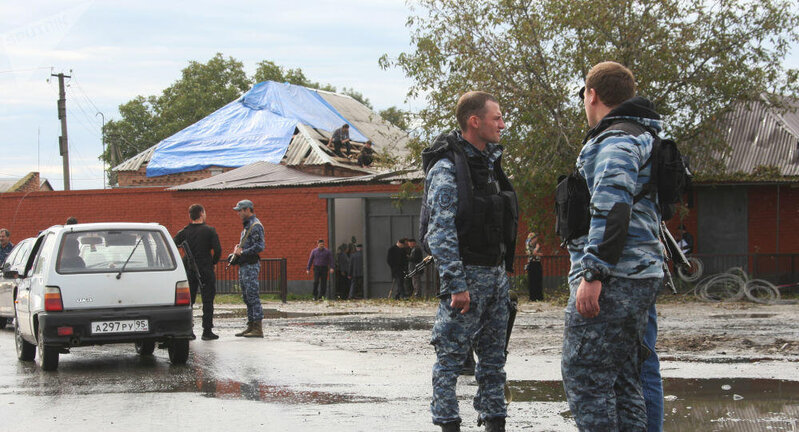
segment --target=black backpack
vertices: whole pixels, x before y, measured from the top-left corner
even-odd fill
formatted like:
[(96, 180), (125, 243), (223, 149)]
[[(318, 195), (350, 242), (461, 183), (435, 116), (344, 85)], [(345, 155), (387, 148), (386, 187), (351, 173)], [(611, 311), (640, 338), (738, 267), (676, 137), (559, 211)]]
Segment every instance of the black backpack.
[[(675, 213), (675, 205), (681, 202), (684, 194), (691, 189), (692, 177), (687, 160), (680, 152), (673, 140), (660, 138), (657, 132), (636, 122), (623, 121), (611, 124), (607, 129), (610, 133), (606, 137), (621, 135), (630, 135), (637, 136), (644, 132), (650, 133), (654, 138), (651, 155), (642, 167), (652, 164), (650, 179), (633, 199), (633, 205), (644, 197), (656, 193), (658, 206), (663, 222), (671, 219)], [(560, 177), (556, 189), (555, 197), (556, 231), (564, 243), (588, 233), (590, 222), (590, 196), (585, 179), (576, 170), (572, 174)]]

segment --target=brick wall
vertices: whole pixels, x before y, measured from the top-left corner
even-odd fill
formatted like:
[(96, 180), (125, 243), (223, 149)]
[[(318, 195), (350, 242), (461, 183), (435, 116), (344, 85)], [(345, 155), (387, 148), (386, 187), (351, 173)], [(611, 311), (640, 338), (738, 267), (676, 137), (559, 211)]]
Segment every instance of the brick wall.
[(44, 228), (65, 222), (68, 217), (75, 216), (80, 223), (99, 222), (156, 222), (164, 225), (173, 235), (189, 222), (188, 207), (194, 203), (200, 203), (206, 208), (208, 223), (217, 229), (223, 249), (223, 256), (227, 256), (238, 241), (241, 229), (241, 222), (236, 212), (232, 210), (238, 200), (247, 199), (253, 201), (257, 215), (264, 225), (266, 236), (266, 249), (262, 257), (287, 257), (289, 280), (312, 279), (305, 272), (308, 256), (318, 238), (328, 238), (327, 221), (327, 200), (318, 198), (318, 194), (331, 193), (377, 192), (397, 192), (399, 185), (359, 185), (357, 186), (209, 191), (167, 191), (162, 188), (144, 188), (0, 194), (0, 227), (11, 229), (13, 242), (36, 235)]
[(154, 177), (146, 177), (146, 164), (137, 171), (117, 171), (117, 181), (120, 187), (169, 187), (188, 183), (205, 179), (218, 174), (229, 171), (236, 168), (222, 167), (212, 167), (197, 171), (178, 173)]
[[(63, 224), (69, 216), (76, 216), (81, 223), (110, 221), (157, 222), (165, 226), (174, 234), (188, 223), (188, 207), (194, 203), (200, 203), (206, 208), (209, 224), (217, 228), (225, 257), (238, 240), (241, 227), (239, 218), (232, 208), (241, 198), (254, 201), (256, 213), (263, 223), (266, 231), (266, 250), (262, 257), (287, 257), (288, 280), (309, 280), (304, 270), (309, 253), (318, 238), (328, 238), (327, 221), (327, 200), (318, 198), (321, 193), (392, 192), (398, 191), (399, 185), (356, 185), (351, 186), (211, 191), (167, 191), (162, 188), (146, 188), (14, 193), (0, 194), (0, 228), (10, 228), (13, 242), (36, 235), (41, 229), (57, 224)], [(776, 245), (776, 186), (758, 186), (749, 188), (749, 252), (774, 253)], [(799, 253), (799, 190), (784, 185), (780, 189), (780, 253)], [(695, 201), (694, 206), (682, 221), (696, 239), (696, 214), (700, 203)], [(524, 254), (524, 242), (528, 228), (521, 222), (516, 254)], [(544, 254), (564, 254), (552, 238), (544, 244)], [(679, 217), (669, 223), (670, 230), (676, 234)]]

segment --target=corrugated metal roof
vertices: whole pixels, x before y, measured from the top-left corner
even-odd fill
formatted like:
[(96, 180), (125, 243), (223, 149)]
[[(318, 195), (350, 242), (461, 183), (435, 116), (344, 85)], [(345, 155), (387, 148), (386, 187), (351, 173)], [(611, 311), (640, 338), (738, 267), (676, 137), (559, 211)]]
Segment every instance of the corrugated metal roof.
[(740, 103), (735, 105), (732, 111), (724, 117), (724, 127), (725, 139), (732, 150), (723, 157), (727, 172), (742, 172), (751, 174), (758, 166), (777, 166), (783, 176), (799, 176), (799, 112), (795, 109), (799, 108), (799, 101), (793, 100), (786, 101), (791, 109), (782, 112), (764, 100), (756, 103)]
[(326, 180), (331, 178), (306, 173), (283, 165), (263, 161), (258, 162), (220, 174), (201, 180), (170, 188), (170, 190), (228, 189), (272, 187), (290, 185), (297, 185)]
[(424, 179), (422, 170), (407, 170), (366, 175), (354, 177), (329, 177), (310, 174), (282, 165), (278, 165), (263, 161), (252, 164), (205, 179), (169, 188), (169, 190), (211, 190), (284, 187), (333, 185), (403, 182)]
[(114, 171), (137, 171), (148, 162), (152, 157), (154, 151), (158, 144), (156, 144), (127, 160), (116, 166), (111, 169)]
[(373, 142), (374, 147), (377, 152), (394, 156), (403, 156), (408, 153), (407, 146), (409, 135), (404, 131), (386, 121), (379, 115), (350, 96), (318, 90), (318, 92), (324, 99)]

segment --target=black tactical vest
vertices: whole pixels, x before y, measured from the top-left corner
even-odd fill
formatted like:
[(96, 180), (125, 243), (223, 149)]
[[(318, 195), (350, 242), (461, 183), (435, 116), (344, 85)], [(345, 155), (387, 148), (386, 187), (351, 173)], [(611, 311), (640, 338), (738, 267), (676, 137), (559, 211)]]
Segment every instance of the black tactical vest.
[[(425, 175), (440, 158), (449, 158), (455, 166), (458, 197), (458, 207), (456, 215), (456, 225), (461, 258), (464, 265), (497, 266), (504, 261), (506, 270), (513, 271), (513, 264), (518, 224), (518, 208), (516, 195), (513, 188), (501, 167), (501, 158), (494, 163), (492, 170), (486, 157), (481, 154), (469, 157), (462, 148), (466, 144), (457, 132), (442, 135), (437, 138), (433, 145), (422, 153)], [(426, 239), (430, 210), (427, 206), (427, 190), (425, 190), (420, 219), (420, 237), (423, 245), (429, 251)]]

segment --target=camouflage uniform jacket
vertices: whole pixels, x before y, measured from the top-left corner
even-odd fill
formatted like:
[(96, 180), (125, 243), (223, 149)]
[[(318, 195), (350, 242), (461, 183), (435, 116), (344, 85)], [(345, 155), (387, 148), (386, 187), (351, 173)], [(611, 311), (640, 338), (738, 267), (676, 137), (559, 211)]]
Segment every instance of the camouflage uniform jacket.
[(244, 257), (256, 255), (265, 249), (265, 236), (263, 227), (257, 217), (254, 215), (243, 222), (243, 229), (239, 239), (243, 239), (248, 228), (252, 227), (250, 234), (245, 241), (241, 244), (242, 252), (241, 256)]
[(570, 283), (577, 280), (585, 269), (590, 269), (601, 275), (632, 279), (661, 278), (663, 258), (659, 237), (660, 215), (653, 197), (647, 196), (633, 204), (634, 197), (649, 180), (651, 163), (648, 163), (654, 139), (648, 132), (635, 136), (614, 130), (612, 123), (624, 120), (635, 122), (659, 132), (662, 128), (662, 122), (649, 101), (636, 96), (615, 108), (596, 126), (589, 133), (579, 155), (576, 165), (577, 169), (586, 180), (591, 196), (590, 206), (591, 220), (588, 234), (573, 240), (569, 245), (572, 266), (569, 276)]
[[(466, 276), (460, 254), (456, 224), (456, 217), (458, 205), (458, 198), (456, 178), (456, 169), (454, 163), (445, 157), (436, 162), (426, 175), (425, 186), (427, 193), (427, 205), (431, 210), (426, 237), (427, 243), (438, 267), (441, 287), (440, 296), (444, 296), (468, 290)], [(500, 157), (503, 149), (497, 144), (489, 143), (483, 153), (491, 166), (489, 171), (493, 173), (493, 165)], [(464, 145), (464, 150), (469, 157), (481, 152), (472, 145)]]

